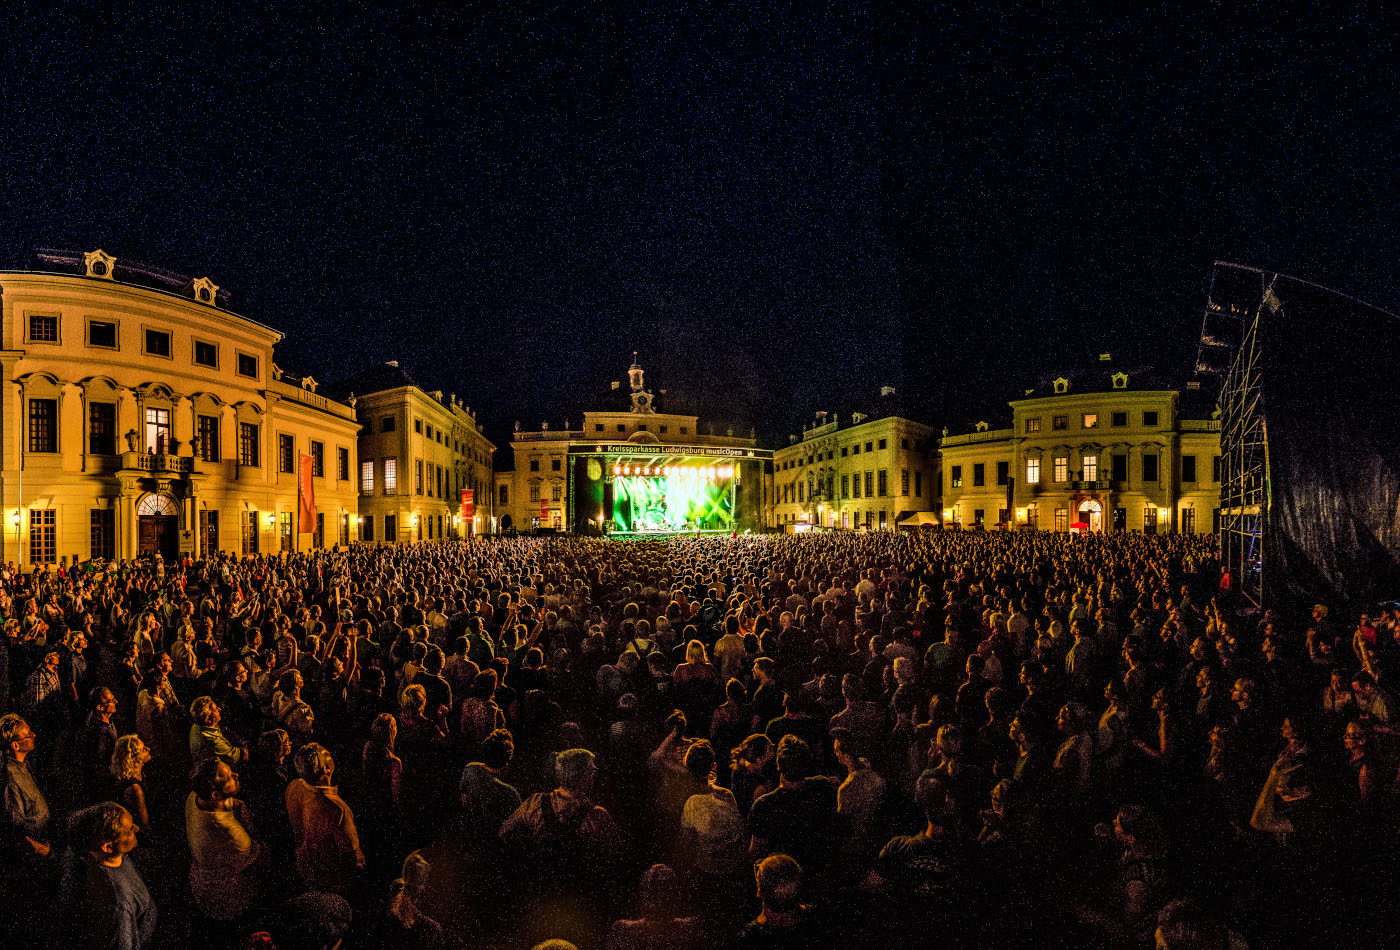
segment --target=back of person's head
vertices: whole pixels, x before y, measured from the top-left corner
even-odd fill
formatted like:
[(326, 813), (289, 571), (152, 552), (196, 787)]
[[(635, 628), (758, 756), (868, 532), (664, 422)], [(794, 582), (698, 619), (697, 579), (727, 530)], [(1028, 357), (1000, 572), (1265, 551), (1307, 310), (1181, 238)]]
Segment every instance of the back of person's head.
[(687, 749), (684, 759), (684, 765), (687, 771), (692, 777), (701, 782), (705, 782), (716, 767), (716, 758), (711, 742), (702, 739), (695, 742)]
[(68, 819), (69, 840), (75, 846), (92, 853), (100, 853), (106, 845), (115, 845), (119, 838), (124, 821), (130, 813), (120, 804), (108, 801), (92, 805), (74, 812)]
[(513, 737), (510, 731), (506, 729), (496, 729), (483, 740), (481, 748), (481, 760), (483, 764), (498, 771), (506, 768), (512, 760), (514, 751), (514, 744)]
[(928, 821), (941, 825), (947, 819), (951, 797), (950, 789), (946, 779), (940, 774), (931, 770), (925, 770), (918, 779), (915, 791), (915, 800)]
[(282, 744), (289, 737), (285, 730), (278, 728), (262, 733), (257, 742), (257, 760), (264, 762), (275, 762), (281, 757)]
[(765, 656), (760, 656), (754, 662), (754, 669), (766, 677), (771, 679), (775, 673), (775, 662), (771, 657)]
[(641, 893), (644, 912), (649, 916), (670, 915), (678, 902), (679, 894), (678, 878), (674, 870), (667, 865), (658, 863), (653, 865), (643, 874), (641, 882)]
[(494, 669), (488, 668), (478, 673), (473, 682), (473, 691), (479, 699), (490, 699), (494, 694), (498, 685), (498, 675)]
[(309, 784), (313, 784), (328, 771), (328, 761), (330, 757), (328, 751), (318, 743), (313, 742), (305, 744), (296, 751), (293, 758), (293, 764), (298, 776)]
[(693, 639), (688, 642), (686, 649), (686, 661), (692, 663), (703, 663), (707, 661), (706, 651), (703, 642), (697, 639)]
[(201, 799), (209, 800), (218, 793), (218, 768), (222, 761), (217, 756), (204, 761), (193, 769), (190, 778), (191, 790)]
[(772, 854), (760, 861), (754, 869), (758, 896), (766, 908), (779, 912), (793, 911), (798, 907), (803, 877), (802, 868), (794, 858), (785, 854)]
[(425, 654), (423, 661), (423, 667), (427, 672), (435, 674), (440, 673), (443, 668), (445, 660), (443, 653), (437, 646), (430, 646)]
[(370, 738), (373, 743), (385, 749), (392, 748), (397, 732), (397, 723), (393, 715), (388, 713), (379, 713), (370, 726)]
[(400, 698), (400, 707), (403, 711), (422, 715), (425, 709), (427, 701), (426, 690), (420, 684), (411, 684), (402, 691)]
[(586, 794), (591, 788), (596, 772), (595, 757), (591, 751), (579, 747), (556, 753), (554, 765), (556, 777), (559, 787), (573, 794)]
[(1161, 950), (1228, 950), (1231, 945), (1229, 930), (1218, 917), (1207, 911), (1196, 902), (1189, 899), (1178, 899), (1168, 903), (1158, 912), (1156, 933), (1157, 947)]
[(813, 766), (813, 756), (810, 748), (805, 741), (794, 735), (786, 735), (779, 741), (776, 757), (776, 764), (780, 776), (790, 780), (799, 780), (807, 778), (811, 773)]
[(742, 681), (736, 678), (730, 678), (726, 684), (725, 691), (727, 699), (737, 704), (741, 704), (747, 701), (747, 691)]
[(576, 945), (566, 940), (556, 938), (552, 938), (541, 942), (535, 945), (531, 950), (578, 950)]

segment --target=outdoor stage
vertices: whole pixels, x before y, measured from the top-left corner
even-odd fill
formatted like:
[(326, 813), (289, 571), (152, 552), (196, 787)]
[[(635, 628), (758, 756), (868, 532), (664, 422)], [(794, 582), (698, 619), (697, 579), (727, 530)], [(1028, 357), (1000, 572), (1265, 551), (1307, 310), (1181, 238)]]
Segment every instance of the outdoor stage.
[(612, 531), (607, 534), (608, 538), (629, 539), (636, 539), (684, 537), (699, 537), (726, 536), (733, 533), (733, 529), (694, 529), (690, 530), (652, 530)]

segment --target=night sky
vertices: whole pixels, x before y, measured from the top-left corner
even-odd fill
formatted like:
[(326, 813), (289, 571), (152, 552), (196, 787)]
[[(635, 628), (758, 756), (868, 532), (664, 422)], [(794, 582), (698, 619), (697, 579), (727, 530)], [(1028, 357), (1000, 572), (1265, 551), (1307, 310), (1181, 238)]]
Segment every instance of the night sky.
[(1188, 378), (1213, 259), (1278, 269), (1395, 310), (1400, 304), (1395, 22), (1377, 18), (1286, 24), (1270, 8), (1179, 15), (1168, 8), (1113, 19), (1069, 20), (1086, 14), (961, 12), (987, 4), (850, 4), (815, 13), (812, 3), (642, 4), (581, 3), (426, 6), (283, 4), (275, 15), (235, 2), (194, 14), (118, 3), (74, 4), (30, 16), (13, 6), (4, 37), (0, 266), (33, 268), (36, 247), (106, 251), (223, 284), (236, 311), (283, 330), (282, 366), (329, 382), (394, 357), (427, 387), (458, 391), (503, 447), (513, 423), (571, 420), (640, 353), (652, 387), (686, 392), (711, 416), (783, 441), (817, 408), (846, 413), (891, 384), (930, 422), (960, 427), (1061, 367), (1100, 352)]

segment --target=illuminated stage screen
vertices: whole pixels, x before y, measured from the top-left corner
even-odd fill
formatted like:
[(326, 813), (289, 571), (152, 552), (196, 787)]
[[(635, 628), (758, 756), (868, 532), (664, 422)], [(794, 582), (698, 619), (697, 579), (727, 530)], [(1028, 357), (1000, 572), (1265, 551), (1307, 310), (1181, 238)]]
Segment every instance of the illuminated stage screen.
[(569, 521), (575, 532), (624, 536), (692, 532), (722, 532), (749, 530), (761, 525), (761, 481), (766, 454), (745, 448), (743, 457), (699, 450), (698, 446), (657, 447), (602, 443), (593, 451), (572, 451), (569, 462)]
[(613, 531), (638, 533), (728, 529), (734, 526), (732, 491), (734, 470), (732, 465), (645, 467), (614, 464), (611, 515)]

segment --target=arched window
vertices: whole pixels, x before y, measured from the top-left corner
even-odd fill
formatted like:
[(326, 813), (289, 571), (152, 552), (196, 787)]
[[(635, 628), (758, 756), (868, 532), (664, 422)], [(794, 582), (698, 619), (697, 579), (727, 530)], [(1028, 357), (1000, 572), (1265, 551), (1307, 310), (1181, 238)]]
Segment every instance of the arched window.
[(153, 493), (145, 495), (138, 503), (136, 512), (138, 516), (165, 516), (178, 517), (178, 509), (173, 499), (163, 494)]

